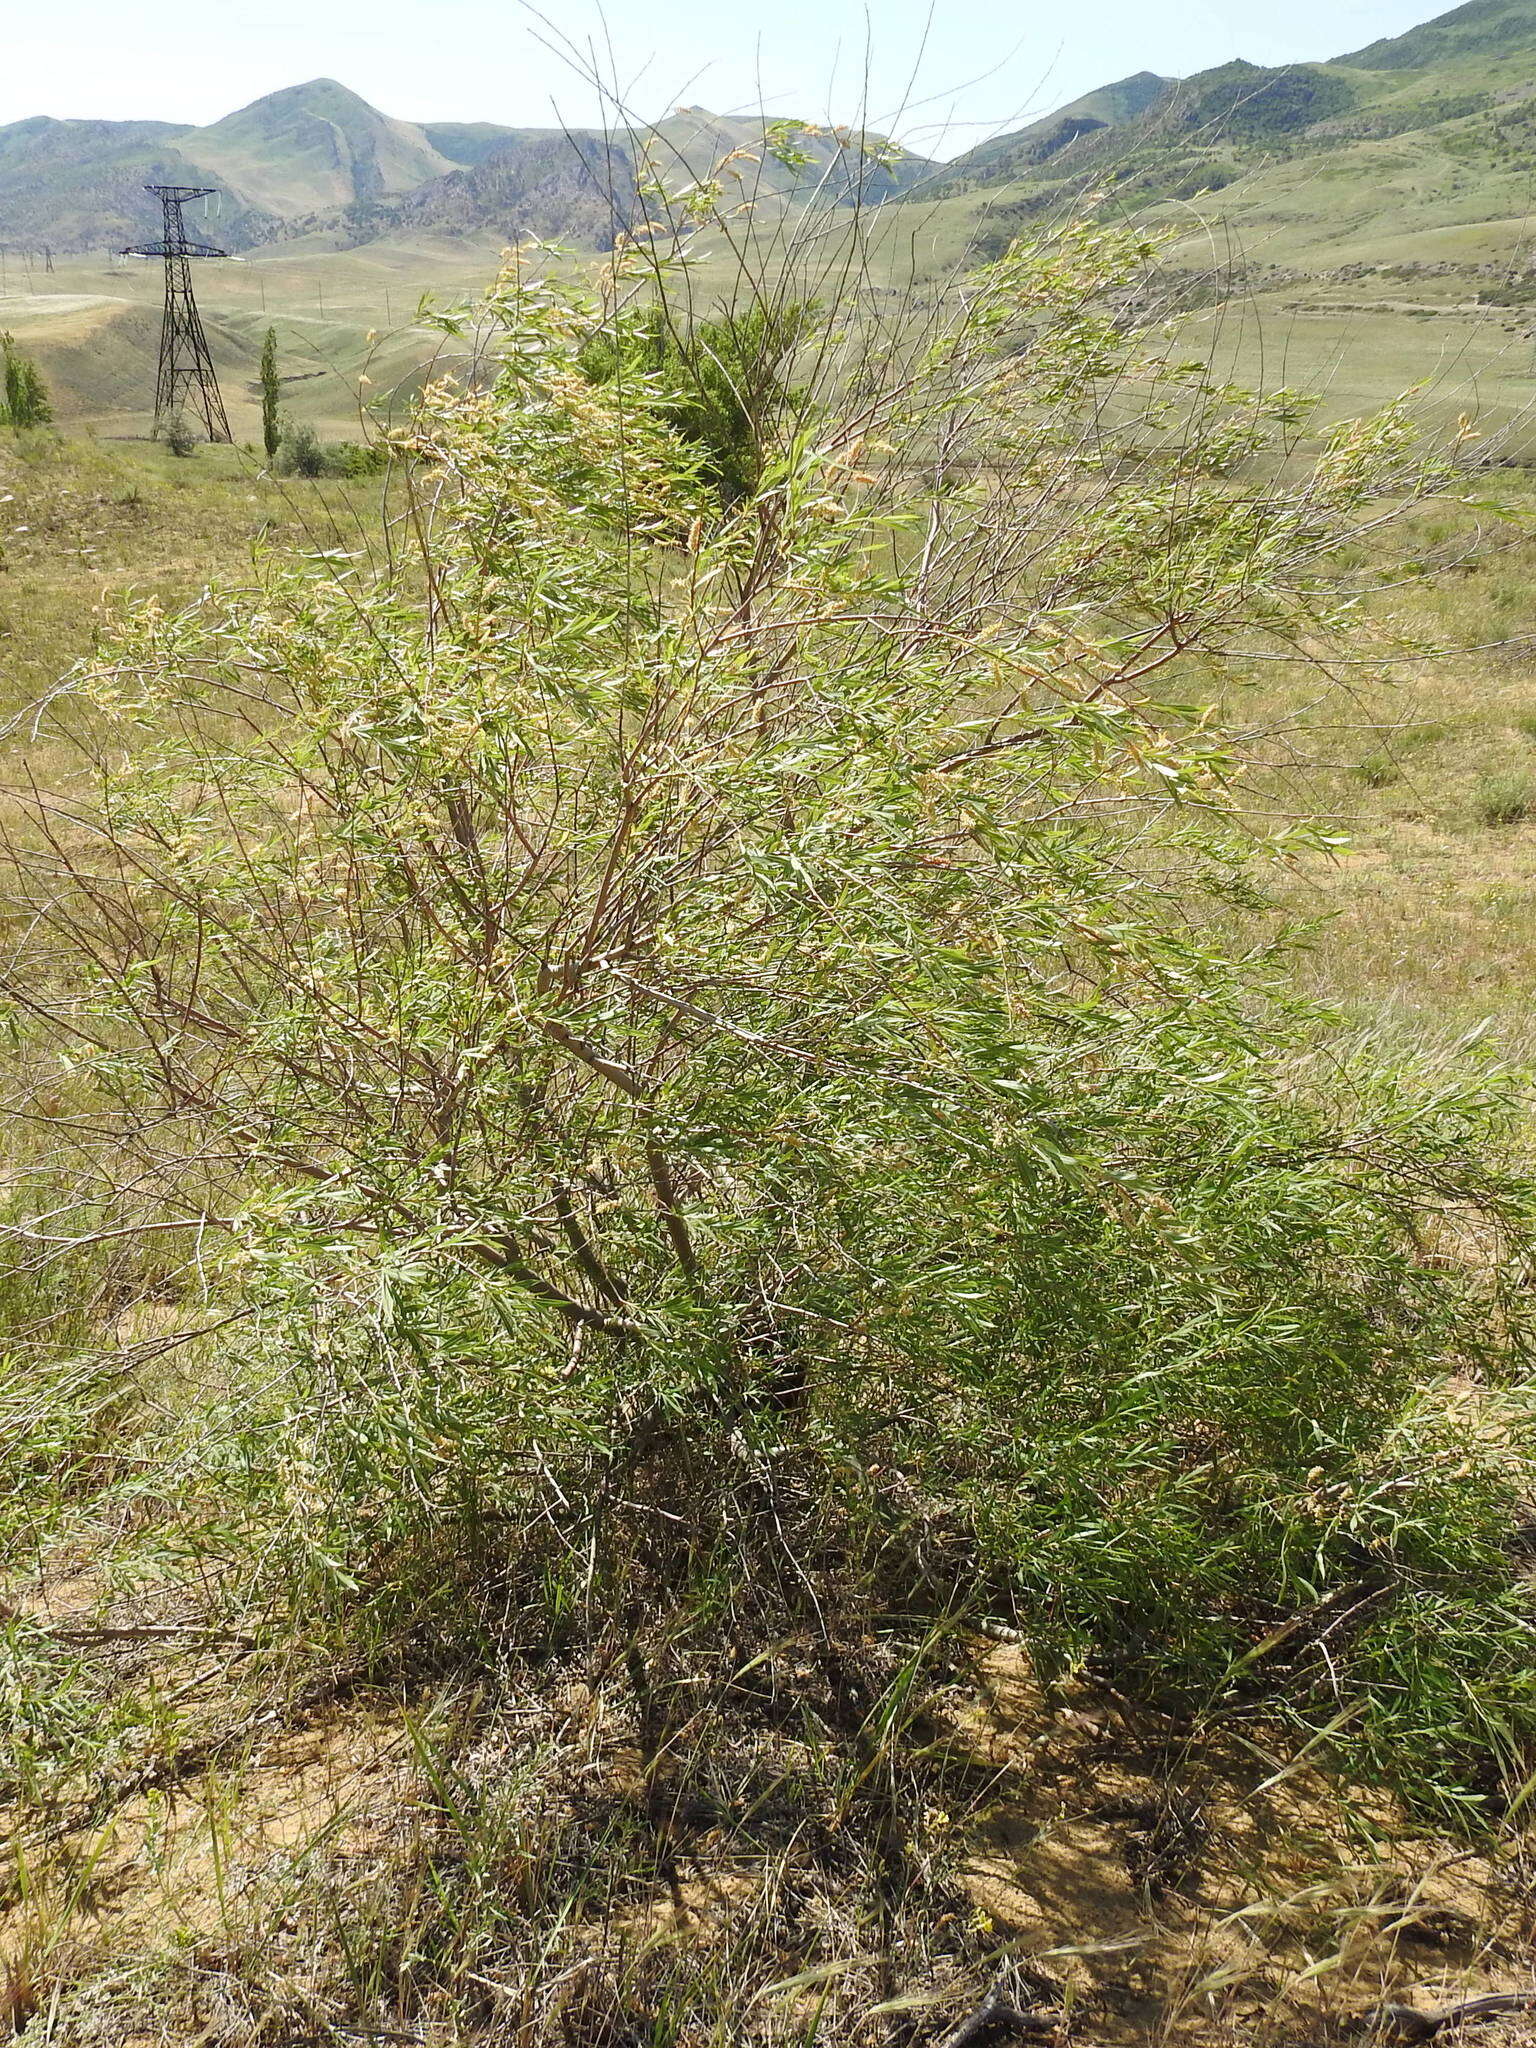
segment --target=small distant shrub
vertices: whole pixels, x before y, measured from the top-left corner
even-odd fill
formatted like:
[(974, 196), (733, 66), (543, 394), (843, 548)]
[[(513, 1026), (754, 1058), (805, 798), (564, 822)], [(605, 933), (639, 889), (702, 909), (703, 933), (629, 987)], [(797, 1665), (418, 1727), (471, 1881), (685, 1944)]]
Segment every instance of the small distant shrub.
[(0, 417), (16, 428), (20, 429), (49, 424), (53, 418), (52, 404), (36, 364), (19, 350), (11, 333), (0, 334), (0, 383), (4, 386), (0, 399)]
[(1536, 739), (1536, 714), (1526, 714), (1516, 719), (1514, 723), (1515, 729), (1528, 738)]
[(1385, 788), (1401, 780), (1401, 771), (1388, 754), (1377, 752), (1365, 757), (1354, 766), (1353, 774), (1370, 788)]
[(313, 427), (305, 422), (288, 427), (278, 447), (275, 466), (280, 475), (316, 479), (327, 474), (326, 454)]
[(1485, 778), (1479, 786), (1474, 801), (1476, 815), (1482, 824), (1490, 826), (1520, 823), (1536, 813), (1536, 779), (1522, 773), (1509, 773), (1503, 775)]
[(361, 478), (381, 473), (388, 465), (391, 458), (388, 444), (345, 441), (328, 445), (321, 442), (314, 428), (306, 423), (289, 427), (281, 439), (275, 466), (280, 475), (315, 479), (324, 477)]
[(172, 455), (183, 459), (194, 455), (197, 445), (197, 436), (184, 415), (177, 415), (164, 428), (162, 438)]
[(346, 441), (335, 445), (326, 452), (329, 473), (345, 478), (363, 478), (382, 473), (388, 466), (391, 458), (388, 444), (383, 442), (365, 443)]

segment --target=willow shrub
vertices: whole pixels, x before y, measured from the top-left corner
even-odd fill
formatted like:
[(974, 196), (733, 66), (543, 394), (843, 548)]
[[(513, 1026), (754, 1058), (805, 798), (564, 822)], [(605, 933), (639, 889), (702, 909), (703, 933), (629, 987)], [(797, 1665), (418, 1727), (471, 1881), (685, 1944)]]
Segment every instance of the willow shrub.
[[(1151, 250), (1135, 236), (1085, 226), (1013, 253), (977, 277), (948, 324), (830, 322), (796, 392), (778, 377), (755, 489), (723, 508), (701, 444), (676, 432), (675, 386), (603, 338), (630, 314), (514, 269), (488, 302), (495, 386), (427, 391), (403, 462), (411, 500), (388, 572), (342, 556), (274, 568), (263, 591), (168, 618), (152, 608), (51, 706), (96, 758), (69, 789), (13, 792), (9, 1002), (31, 1037), (39, 1114), (87, 1151), (80, 1184), (118, 1189), (118, 1229), (185, 1235), (185, 1277), (230, 1316), (198, 1456), (207, 1490), (187, 1529), (224, 1554), (245, 1601), (390, 1639), (564, 1624), (625, 1600), (701, 1600), (725, 1631), (759, 1574), (791, 1589), (864, 1545), (898, 1595), (1025, 1626), (1046, 1661), (1090, 1662), (1186, 1706), (1291, 1707), (1352, 1730), (1387, 1770), (1471, 1802), (1517, 1761), (1534, 1725), (1528, 1601), (1512, 1548), (1532, 1447), (1518, 1372), (1525, 1194), (1495, 1171), (1503, 1110), (1481, 1082), (1341, 1070), (1262, 928), (1237, 760), (1210, 712), (1184, 701), (1251, 648), (1318, 642), (1350, 616), (1334, 558), (1416, 485), (1406, 423), (1394, 412), (1303, 446), (1298, 402), (1232, 391), (1138, 334), (1128, 313)], [(28, 1242), (65, 1235), (56, 1187)]]

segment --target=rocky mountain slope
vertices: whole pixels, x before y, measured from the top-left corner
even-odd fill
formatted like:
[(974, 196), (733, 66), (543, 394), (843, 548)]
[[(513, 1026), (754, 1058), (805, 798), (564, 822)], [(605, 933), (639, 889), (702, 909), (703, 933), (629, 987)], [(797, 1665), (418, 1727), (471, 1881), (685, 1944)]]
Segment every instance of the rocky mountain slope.
[(543, 234), (598, 248), (645, 211), (638, 196), (644, 158), (668, 186), (708, 173), (724, 157), (741, 189), (780, 200), (837, 203), (892, 196), (914, 185), (933, 166), (859, 133), (787, 123), (793, 138), (770, 132), (763, 120), (725, 118), (687, 107), (648, 130), (622, 134), (446, 123), (419, 125), (389, 117), (334, 80), (321, 79), (273, 93), (207, 127), (183, 128), (160, 122), (88, 122), (37, 118), (0, 127), (0, 242), (61, 251), (119, 247), (158, 231), (158, 208), (143, 187), (154, 181), (217, 186), (198, 217), (210, 235), (236, 251), (323, 226), (340, 226), (354, 242), (407, 228), (454, 234)]
[(358, 96), (331, 80), (318, 80), (271, 95), (185, 137), (183, 146), (212, 179), (277, 218), (402, 195), (450, 172), (454, 165), (418, 125), (385, 117)]
[(143, 188), (149, 182), (203, 183), (220, 189), (205, 211), (209, 232), (236, 249), (269, 239), (290, 218), (402, 194), (452, 170), (454, 162), (414, 125), (392, 120), (334, 81), (318, 80), (265, 97), (210, 126), (190, 129), (157, 122), (28, 120), (0, 128), (0, 240), (61, 250), (120, 246), (158, 231), (160, 209)]

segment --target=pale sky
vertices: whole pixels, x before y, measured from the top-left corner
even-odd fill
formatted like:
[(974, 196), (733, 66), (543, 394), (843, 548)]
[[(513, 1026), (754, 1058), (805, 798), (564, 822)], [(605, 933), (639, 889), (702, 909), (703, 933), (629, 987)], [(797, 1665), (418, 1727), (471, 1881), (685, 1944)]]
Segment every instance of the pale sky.
[(766, 0), (758, 7), (707, 0), (548, 0), (542, 14), (513, 0), (187, 0), (152, 9), (135, 0), (3, 0), (6, 21), (0, 123), (37, 114), (207, 122), (272, 90), (318, 76), (335, 76), (388, 113), (411, 119), (587, 124), (600, 119), (599, 102), (568, 59), (544, 46), (560, 35), (600, 52), (599, 67), (622, 87), (630, 112), (653, 119), (678, 102), (815, 119), (866, 120), (929, 154), (948, 156), (999, 129), (1019, 125), (1095, 86), (1144, 69), (1177, 76), (1239, 56), (1269, 64), (1334, 56), (1445, 10), (1434, 0), (1296, 0), (1260, 8), (1250, 0), (1027, 0), (1016, 6), (969, 0)]

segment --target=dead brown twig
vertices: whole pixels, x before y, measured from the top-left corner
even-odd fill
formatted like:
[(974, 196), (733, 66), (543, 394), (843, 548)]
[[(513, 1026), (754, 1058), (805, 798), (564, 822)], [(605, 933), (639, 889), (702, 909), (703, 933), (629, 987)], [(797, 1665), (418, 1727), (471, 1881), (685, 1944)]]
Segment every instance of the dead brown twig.
[(1014, 2006), (998, 1987), (993, 1987), (975, 2010), (941, 2039), (935, 2048), (968, 2048), (994, 2035), (1036, 2037), (1055, 2033), (1057, 2020), (1043, 2013)]
[(1460, 2002), (1437, 2012), (1422, 2012), (1413, 2007), (1396, 2003), (1383, 2005), (1375, 2016), (1377, 2031), (1391, 2039), (1409, 2043), (1429, 2043), (1443, 2032), (1472, 2021), (1536, 2008), (1536, 1991), (1487, 1994)]

